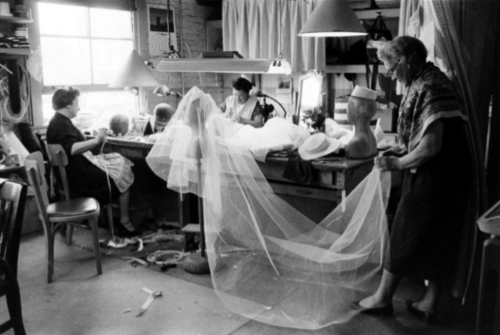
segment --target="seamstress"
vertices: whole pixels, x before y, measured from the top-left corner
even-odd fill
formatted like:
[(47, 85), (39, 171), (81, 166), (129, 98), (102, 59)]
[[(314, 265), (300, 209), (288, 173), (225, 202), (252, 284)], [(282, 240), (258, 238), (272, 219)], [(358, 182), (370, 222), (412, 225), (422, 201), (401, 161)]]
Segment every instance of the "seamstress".
[(71, 195), (77, 197), (93, 197), (102, 205), (108, 204), (111, 199), (119, 195), (120, 219), (121, 224), (130, 232), (135, 232), (136, 230), (130, 219), (129, 210), (130, 188), (120, 192), (118, 187), (113, 178), (109, 178), (107, 173), (94, 164), (83, 155), (87, 152), (100, 147), (105, 139), (107, 132), (105, 129), (100, 129), (94, 139), (87, 140), (78, 128), (76, 128), (71, 121), (72, 118), (76, 117), (79, 110), (79, 90), (71, 87), (58, 88), (52, 97), (52, 104), (53, 108), (56, 112), (49, 124), (47, 131), (47, 144), (60, 144), (64, 149), (68, 158), (68, 164), (66, 168)]
[[(376, 166), (383, 171), (403, 171), (402, 195), (390, 231), (390, 246), (384, 258), (384, 268), (380, 285), (374, 294), (360, 301), (356, 306), (368, 314), (391, 315), (393, 311), (392, 299), (403, 275), (429, 281), (423, 296), (406, 302), (407, 311), (426, 323), (433, 323), (436, 318), (438, 298), (443, 289), (449, 288), (454, 278), (461, 240), (459, 235), (465, 224), (472, 171), (470, 154), (464, 127), (466, 119), (463, 113), (461, 100), (453, 84), (444, 73), (431, 62), (426, 62), (427, 50), (420, 40), (407, 36), (401, 36), (384, 44), (378, 51), (378, 56), (388, 70), (388, 74), (403, 84), (405, 88), (399, 112), (398, 124), (399, 148), (395, 148), (386, 155), (375, 159)], [(400, 155), (393, 155), (398, 150)]]
[(233, 95), (227, 98), (219, 108), (226, 114), (226, 116), (239, 123), (246, 125), (250, 125), (256, 128), (259, 128), (263, 126), (263, 115), (258, 98), (249, 95), (253, 85), (247, 79), (240, 77), (232, 83), (233, 91)]

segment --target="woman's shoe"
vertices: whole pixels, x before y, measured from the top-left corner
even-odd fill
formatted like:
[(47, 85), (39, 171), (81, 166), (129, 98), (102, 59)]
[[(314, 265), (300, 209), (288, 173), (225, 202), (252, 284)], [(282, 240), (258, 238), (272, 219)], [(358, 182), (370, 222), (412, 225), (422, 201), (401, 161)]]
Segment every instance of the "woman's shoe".
[(418, 309), (413, 306), (414, 302), (415, 301), (409, 300), (407, 301), (406, 302), (406, 307), (409, 312), (418, 319), (425, 323), (429, 325), (432, 325), (436, 323), (436, 319), (437, 317), (435, 312), (428, 312), (422, 311)]
[(394, 309), (392, 304), (387, 305), (387, 306), (371, 308), (366, 308), (360, 305), (358, 300), (358, 302), (351, 303), (351, 305), (353, 309), (358, 310), (362, 313), (367, 315), (384, 316), (393, 316)]
[(126, 228), (127, 231), (132, 233), (137, 231), (135, 227), (129, 219), (128, 221), (124, 223), (125, 222), (120, 221), (121, 225)]

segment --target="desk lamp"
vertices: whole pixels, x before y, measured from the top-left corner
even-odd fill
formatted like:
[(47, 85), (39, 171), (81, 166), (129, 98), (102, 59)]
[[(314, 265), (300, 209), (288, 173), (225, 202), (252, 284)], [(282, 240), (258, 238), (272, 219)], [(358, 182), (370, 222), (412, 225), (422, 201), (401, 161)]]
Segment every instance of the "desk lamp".
[[(119, 70), (115, 79), (108, 87), (111, 88), (122, 88), (129, 90), (135, 94), (139, 94), (139, 88), (144, 87), (155, 87), (162, 84), (155, 77), (151, 71), (135, 50), (132, 50)], [(138, 112), (142, 112), (141, 111), (138, 105)]]

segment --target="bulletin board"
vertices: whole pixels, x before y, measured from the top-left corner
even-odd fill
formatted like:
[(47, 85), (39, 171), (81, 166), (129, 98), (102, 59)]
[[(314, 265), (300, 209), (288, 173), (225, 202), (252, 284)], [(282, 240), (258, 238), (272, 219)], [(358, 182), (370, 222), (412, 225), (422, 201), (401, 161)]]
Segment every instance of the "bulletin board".
[(166, 6), (148, 4), (149, 42), (150, 56), (152, 57), (159, 56), (168, 57), (171, 50), (170, 46), (177, 50), (176, 26), (175, 21), (174, 9)]

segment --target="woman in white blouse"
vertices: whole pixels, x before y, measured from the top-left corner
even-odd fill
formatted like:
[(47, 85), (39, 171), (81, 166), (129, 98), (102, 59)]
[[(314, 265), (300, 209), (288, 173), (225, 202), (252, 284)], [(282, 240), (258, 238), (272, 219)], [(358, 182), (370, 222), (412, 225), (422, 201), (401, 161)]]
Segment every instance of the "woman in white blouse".
[(250, 125), (256, 128), (259, 128), (263, 126), (263, 116), (259, 101), (256, 97), (250, 96), (250, 91), (253, 85), (246, 79), (241, 77), (233, 82), (233, 95), (228, 97), (219, 108), (225, 113), (226, 116), (236, 122), (246, 125)]

